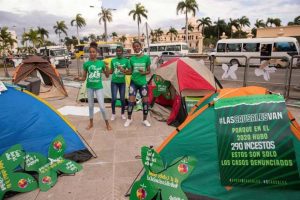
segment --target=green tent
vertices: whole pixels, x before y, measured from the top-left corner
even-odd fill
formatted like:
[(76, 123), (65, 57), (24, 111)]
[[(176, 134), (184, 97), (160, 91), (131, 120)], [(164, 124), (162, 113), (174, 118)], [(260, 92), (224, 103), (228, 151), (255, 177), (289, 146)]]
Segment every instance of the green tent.
[[(185, 193), (192, 199), (254, 199), (272, 200), (277, 199), (299, 199), (300, 197), (300, 137), (300, 128), (289, 112), (287, 112), (283, 98), (278, 95), (272, 95), (265, 88), (255, 87), (244, 87), (246, 88), (222, 89), (216, 93), (209, 94), (200, 100), (191, 110), (186, 120), (175, 130), (165, 140), (157, 149), (167, 167), (173, 160), (181, 156), (195, 156), (197, 159), (197, 165), (192, 173), (182, 186)], [(226, 149), (226, 145), (234, 143), (225, 143), (233, 137), (228, 132), (228, 124), (231, 125), (230, 120), (225, 123), (219, 116), (239, 113), (243, 114), (251, 112), (258, 113), (261, 109), (279, 109), (283, 113), (281, 122), (269, 123), (276, 135), (272, 137), (275, 142), (280, 142), (276, 149), (284, 148), (277, 153), (281, 155), (279, 159), (290, 155), (292, 167), (279, 167), (273, 170), (273, 166), (269, 168), (248, 166), (223, 166), (221, 160), (222, 156), (226, 156), (230, 150)], [(288, 185), (267, 182), (262, 184), (244, 183), (238, 183), (229, 177), (236, 178), (255, 176), (259, 182), (260, 177), (267, 177), (271, 175), (270, 180), (274, 180), (275, 175), (282, 179), (288, 179)], [(248, 157), (246, 162), (254, 161)], [(258, 142), (263, 142), (267, 143), (268, 141), (259, 140)], [(232, 180), (233, 184), (225, 184)], [(224, 127), (220, 127), (221, 122), (223, 122)], [(251, 171), (246, 171), (249, 169), (256, 169)], [(261, 99), (261, 104), (255, 104), (260, 101)], [(239, 108), (238, 112), (233, 109)], [(287, 170), (282, 173), (280, 170)], [(231, 158), (229, 162), (235, 159)]]

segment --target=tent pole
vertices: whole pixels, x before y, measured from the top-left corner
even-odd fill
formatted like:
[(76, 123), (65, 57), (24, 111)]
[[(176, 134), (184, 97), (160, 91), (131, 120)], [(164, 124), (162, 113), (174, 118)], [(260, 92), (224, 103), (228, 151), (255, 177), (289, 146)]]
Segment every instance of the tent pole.
[(124, 196), (127, 197), (131, 196), (130, 195), (130, 191), (132, 188), (132, 187), (136, 181), (137, 179), (144, 170), (144, 167), (143, 167), (135, 178), (130, 186)]
[(82, 135), (76, 130), (76, 132), (84, 142), (92, 153), (94, 158), (97, 158), (98, 157), (94, 150), (93, 149), (88, 143)]
[[(137, 179), (143, 171), (144, 169), (144, 167), (143, 167), (135, 178), (130, 186), (124, 196), (127, 197), (131, 196), (130, 195), (130, 193), (129, 193), (132, 188), (132, 187)], [(151, 145), (150, 148), (151, 150), (153, 147), (153, 145)]]

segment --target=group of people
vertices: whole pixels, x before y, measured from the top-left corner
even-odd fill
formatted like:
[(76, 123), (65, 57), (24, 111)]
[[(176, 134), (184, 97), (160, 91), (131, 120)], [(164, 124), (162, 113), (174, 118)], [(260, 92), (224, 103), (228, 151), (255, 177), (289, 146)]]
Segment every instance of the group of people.
[[(83, 81), (87, 80), (86, 86), (88, 94), (89, 114), (89, 123), (86, 129), (90, 130), (93, 126), (94, 106), (94, 94), (96, 94), (102, 117), (105, 121), (107, 130), (112, 130), (108, 118), (105, 108), (104, 99), (102, 79), (102, 73), (104, 73), (107, 78), (112, 74), (111, 83), (111, 94), (112, 98), (111, 105), (112, 111), (111, 118), (112, 122), (116, 117), (116, 108), (117, 93), (119, 92), (121, 103), (121, 118), (125, 120), (124, 126), (127, 127), (132, 123), (132, 114), (136, 99), (137, 92), (139, 91), (143, 103), (143, 119), (142, 124), (148, 127), (151, 125), (147, 119), (148, 111), (148, 91), (146, 75), (150, 73), (150, 66), (151, 62), (149, 56), (143, 54), (141, 43), (136, 40), (133, 44), (133, 48), (135, 55), (128, 59), (123, 56), (123, 47), (117, 47), (116, 52), (116, 57), (111, 60), (110, 67), (106, 65), (103, 61), (97, 59), (97, 43), (93, 42), (90, 44), (89, 51), (89, 60), (83, 64), (83, 77), (77, 77), (74, 79)], [(125, 116), (125, 92), (126, 90), (125, 75), (131, 75), (131, 80), (129, 88), (128, 109), (128, 117)]]

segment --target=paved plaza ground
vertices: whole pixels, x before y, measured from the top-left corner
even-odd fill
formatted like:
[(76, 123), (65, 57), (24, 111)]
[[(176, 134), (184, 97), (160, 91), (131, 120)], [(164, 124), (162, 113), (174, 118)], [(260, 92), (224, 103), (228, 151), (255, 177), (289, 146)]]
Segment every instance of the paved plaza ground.
[[(142, 116), (142, 111), (133, 113), (133, 122), (131, 126), (127, 128), (123, 127), (124, 121), (120, 116), (120, 111), (118, 108), (116, 121), (110, 122), (113, 130), (109, 131), (105, 130), (105, 126), (104, 121), (100, 118), (100, 114), (97, 113), (94, 121), (95, 127), (88, 131), (84, 128), (88, 125), (88, 117), (76, 116), (69, 115), (65, 117), (77, 128), (81, 135), (93, 149), (98, 158), (93, 158), (83, 164), (83, 170), (73, 176), (60, 176), (56, 185), (47, 192), (41, 192), (38, 190), (28, 193), (16, 195), (8, 199), (15, 200), (42, 200), (46, 199), (65, 200), (117, 200), (128, 199), (124, 195), (132, 182), (142, 168), (141, 160), (134, 157), (140, 154), (140, 148), (143, 146), (148, 146), (152, 145), (156, 147), (161, 144), (164, 139), (174, 130), (174, 127), (169, 126), (164, 122), (159, 122), (150, 116), (149, 117), (152, 127), (145, 127), (141, 124)], [(76, 98), (79, 88), (66, 86), (69, 97), (58, 100), (50, 100), (49, 103), (58, 109), (64, 106), (87, 106), (86, 103), (76, 102)], [(63, 78), (71, 80), (77, 72), (77, 68), (72, 68), (69, 76), (65, 74), (65, 69), (58, 69), (63, 74)], [(300, 121), (300, 109), (295, 107), (288, 107), (299, 123)], [(111, 111), (110, 104), (106, 104), (107, 110), (110, 116)], [(0, 77), (5, 77), (1, 68)], [(227, 84), (228, 87), (235, 87), (235, 84)], [(12, 75), (13, 68), (8, 71)]]

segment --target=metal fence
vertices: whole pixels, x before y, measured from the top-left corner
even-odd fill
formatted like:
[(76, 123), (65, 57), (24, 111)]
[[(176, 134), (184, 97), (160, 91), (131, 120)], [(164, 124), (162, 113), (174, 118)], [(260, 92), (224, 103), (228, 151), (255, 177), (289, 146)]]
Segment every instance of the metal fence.
[[(226, 83), (233, 84), (243, 86), (261, 86), (266, 88), (273, 92), (280, 93), (287, 99), (291, 98), (292, 99), (300, 100), (300, 83), (299, 79), (300, 73), (300, 65), (299, 61), (300, 56), (293, 56), (290, 58), (285, 57), (269, 56), (263, 56), (249, 57), (237, 55), (235, 56), (210, 56), (210, 69), (219, 80), (226, 88)], [(235, 66), (234, 68), (232, 64), (217, 62), (219, 58), (230, 58), (235, 59), (240, 58), (244, 59), (246, 65), (239, 65), (237, 69)], [(253, 64), (255, 59), (258, 64)]]
[(288, 80), (286, 88), (286, 99), (293, 99), (300, 100), (300, 81), (297, 74), (292, 72), (297, 70), (299, 73), (300, 69), (300, 55), (294, 55), (296, 56), (292, 56), (290, 65), (291, 67), (290, 72), (288, 76)]

